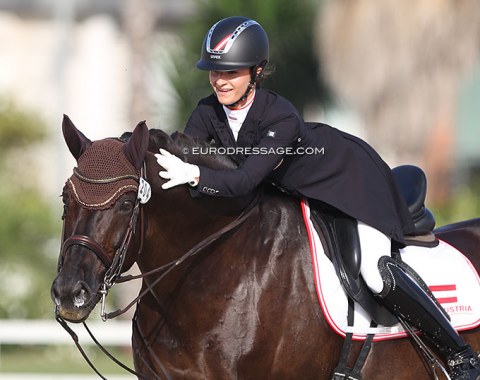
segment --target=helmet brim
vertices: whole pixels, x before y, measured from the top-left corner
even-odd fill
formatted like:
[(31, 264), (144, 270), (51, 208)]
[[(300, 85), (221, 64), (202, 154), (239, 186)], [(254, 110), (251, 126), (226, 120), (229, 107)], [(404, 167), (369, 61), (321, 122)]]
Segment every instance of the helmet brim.
[(244, 63), (246, 62), (238, 63), (231, 63), (208, 61), (203, 60), (199, 60), (196, 64), (197, 68), (204, 71), (229, 71), (248, 68), (255, 66), (258, 62), (252, 62)]

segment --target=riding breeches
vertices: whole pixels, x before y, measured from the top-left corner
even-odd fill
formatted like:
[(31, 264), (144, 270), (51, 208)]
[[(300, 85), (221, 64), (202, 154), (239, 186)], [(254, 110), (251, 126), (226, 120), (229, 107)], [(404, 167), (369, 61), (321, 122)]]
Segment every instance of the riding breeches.
[(379, 259), (383, 256), (391, 257), (391, 240), (389, 237), (378, 230), (362, 222), (358, 221), (358, 231), (362, 255), (360, 271), (367, 285), (375, 294), (379, 294), (383, 289), (383, 280), (380, 274), (378, 265)]

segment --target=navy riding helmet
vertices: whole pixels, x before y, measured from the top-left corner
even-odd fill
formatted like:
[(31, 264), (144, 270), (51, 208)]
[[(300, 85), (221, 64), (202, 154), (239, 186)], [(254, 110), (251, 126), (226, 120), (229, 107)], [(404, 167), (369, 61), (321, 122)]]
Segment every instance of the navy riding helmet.
[(265, 31), (259, 23), (249, 18), (238, 16), (233, 16), (219, 21), (212, 26), (205, 37), (203, 42), (200, 60), (196, 64), (198, 69), (209, 71), (225, 71), (234, 70), (242, 68), (263, 66), (269, 61), (269, 45), (268, 38)]

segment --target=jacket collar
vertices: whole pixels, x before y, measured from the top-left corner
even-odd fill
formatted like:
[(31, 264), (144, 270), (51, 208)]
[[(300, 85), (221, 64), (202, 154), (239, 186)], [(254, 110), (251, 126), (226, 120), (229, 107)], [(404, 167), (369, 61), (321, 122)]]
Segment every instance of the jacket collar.
[(231, 147), (236, 145), (234, 137), (232, 132), (229, 127), (227, 117), (225, 113), (221, 104), (217, 101), (215, 101), (212, 114), (210, 112), (210, 118), (217, 135), (220, 140), (219, 142), (222, 146), (227, 147)]
[(266, 91), (260, 88), (256, 90), (255, 99), (239, 132), (237, 141), (236, 143), (234, 137), (229, 127), (227, 118), (223, 109), (223, 106), (216, 100), (214, 104), (214, 111), (211, 115), (212, 124), (218, 135), (223, 146), (242, 146), (251, 145), (253, 142), (253, 137), (257, 135), (258, 124), (260, 123), (263, 112), (266, 99)]

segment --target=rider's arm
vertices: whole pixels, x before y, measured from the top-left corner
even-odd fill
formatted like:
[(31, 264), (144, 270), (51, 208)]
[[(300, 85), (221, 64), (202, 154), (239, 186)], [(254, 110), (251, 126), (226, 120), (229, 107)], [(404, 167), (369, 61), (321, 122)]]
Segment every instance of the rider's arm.
[(292, 114), (285, 117), (279, 121), (265, 128), (263, 137), (257, 146), (251, 148), (251, 153), (243, 163), (238, 168), (229, 170), (214, 170), (200, 165), (200, 175), (199, 182), (196, 188), (196, 192), (211, 195), (231, 197), (245, 195), (254, 190), (274, 169), (280, 165), (285, 154), (286, 148), (293, 147), (296, 143), (298, 137), (301, 121), (296, 114)]

